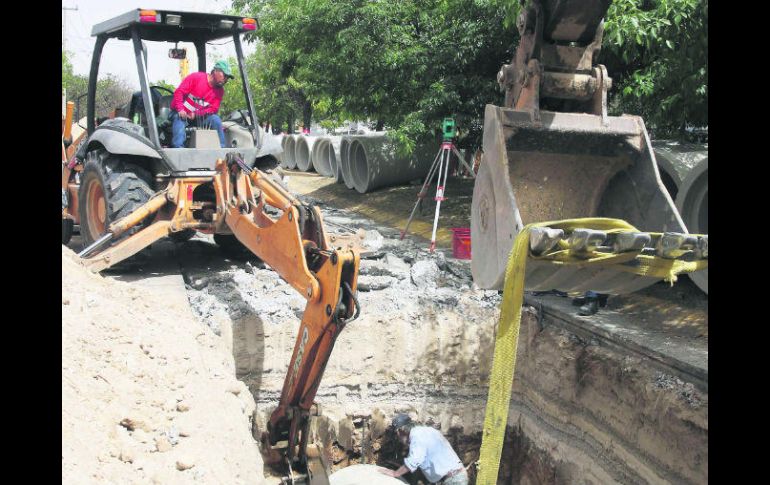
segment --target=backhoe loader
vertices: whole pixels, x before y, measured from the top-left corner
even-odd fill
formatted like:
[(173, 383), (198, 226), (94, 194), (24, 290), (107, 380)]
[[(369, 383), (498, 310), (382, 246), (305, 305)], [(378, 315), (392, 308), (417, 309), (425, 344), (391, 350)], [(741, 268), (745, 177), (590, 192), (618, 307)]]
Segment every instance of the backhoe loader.
[[(597, 249), (609, 252), (639, 251), (664, 258), (708, 259), (708, 236), (691, 236), (661, 179), (645, 125), (638, 115), (608, 116), (607, 94), (613, 83), (604, 66), (596, 62), (602, 43), (605, 16), (612, 0), (524, 0), (517, 25), (521, 37), (512, 62), (502, 66), (496, 80), (505, 94), (504, 106), (487, 105), (485, 111), (482, 159), (474, 188), (471, 219), (473, 281), (484, 289), (502, 289), (506, 265), (515, 237), (526, 224), (589, 217), (605, 217), (625, 220), (640, 231), (612, 234), (589, 230), (572, 233), (541, 228), (531, 233), (532, 254), (546, 252), (562, 244), (577, 253)], [(587, 269), (534, 259), (527, 264), (525, 286), (527, 290), (593, 291), (610, 294), (631, 293), (654, 283), (660, 279), (608, 267)]]
[[(214, 235), (215, 241), (222, 246), (241, 245), (269, 265), (307, 300), (279, 404), (270, 419), (267, 434), (269, 445), (282, 456), (287, 474), (285, 483), (328, 484), (327, 471), (321, 452), (309, 441), (308, 430), (315, 397), (328, 358), (339, 332), (361, 312), (357, 299), (357, 279), (360, 256), (359, 235), (328, 235), (319, 209), (292, 196), (272, 170), (278, 162), (270, 153), (268, 134), (260, 134), (242, 54), (241, 35), (257, 30), (257, 19), (218, 14), (136, 9), (92, 27), (96, 40), (89, 77), (86, 132), (74, 155), (63, 154), (63, 216), (73, 211), (78, 215), (67, 220), (78, 221), (87, 246), (79, 254), (86, 267), (95, 272), (110, 268), (164, 237), (200, 232)], [(171, 93), (163, 96), (161, 87), (149, 85), (144, 40), (174, 43), (174, 58), (181, 57), (177, 42), (192, 42), (197, 49), (199, 71), (206, 71), (205, 43), (231, 37), (236, 49), (248, 117), (242, 117), (243, 124), (229, 124), (226, 132), (227, 148), (207, 144), (210, 137), (196, 131), (201, 127), (189, 127), (187, 148), (170, 148), (168, 118)], [(105, 43), (110, 39), (131, 40), (141, 87), (121, 114), (96, 126), (94, 101), (100, 58)]]

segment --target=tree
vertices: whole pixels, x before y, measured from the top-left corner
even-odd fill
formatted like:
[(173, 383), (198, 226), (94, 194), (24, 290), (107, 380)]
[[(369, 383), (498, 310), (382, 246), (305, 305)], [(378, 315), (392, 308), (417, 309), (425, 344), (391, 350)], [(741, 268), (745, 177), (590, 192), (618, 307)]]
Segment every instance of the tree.
[(685, 137), (687, 128), (708, 126), (708, 0), (615, 0), (606, 15), (604, 49), (599, 59), (606, 64), (610, 74), (614, 79), (612, 106), (617, 115), (622, 112), (642, 115), (656, 137)]
[[(485, 103), (502, 104), (502, 97), (495, 80), (501, 64), (510, 62), (519, 38), (514, 24), (521, 7), (519, 0), (406, 0), (395, 2), (384, 0), (233, 0), (234, 12), (256, 16), (261, 20), (260, 38), (265, 44), (255, 55), (261, 67), (256, 84), (282, 94), (272, 100), (308, 115), (308, 103), (319, 120), (370, 119), (387, 128), (410, 150), (421, 136), (436, 136), (441, 118), (454, 114), (465, 134), (460, 140), (460, 146), (479, 146)], [(615, 85), (610, 93), (611, 114), (641, 114), (657, 137), (682, 133), (688, 126), (708, 126), (707, 0), (614, 0), (606, 17), (604, 46), (598, 61), (606, 65)]]
[[(114, 109), (128, 102), (133, 91), (126, 81), (109, 74), (97, 81), (96, 97), (95, 101), (96, 111), (96, 117), (105, 117), (110, 115)], [(76, 108), (79, 107), (79, 112), (75, 115), (81, 117), (86, 116), (86, 96), (88, 88), (88, 77), (74, 74), (72, 66), (69, 60), (70, 54), (62, 51), (62, 87), (67, 89), (67, 99), (76, 103)]]
[(512, 54), (513, 29), (503, 25), (504, 12), (490, 1), (470, 1), (407, 0), (396, 2), (382, 0), (337, 2), (332, 0), (304, 1), (279, 0), (272, 2), (257, 0), (235, 0), (234, 5), (239, 11), (260, 17), (260, 37), (274, 57), (275, 65), (286, 82), (288, 93), (298, 105), (309, 100), (315, 108), (322, 108), (324, 116), (339, 119), (373, 119), (380, 126), (388, 127), (407, 149), (412, 149), (421, 136), (438, 133), (441, 118), (455, 114), (466, 129), (463, 142), (479, 144), (484, 104), (501, 100), (495, 80), (496, 71)]

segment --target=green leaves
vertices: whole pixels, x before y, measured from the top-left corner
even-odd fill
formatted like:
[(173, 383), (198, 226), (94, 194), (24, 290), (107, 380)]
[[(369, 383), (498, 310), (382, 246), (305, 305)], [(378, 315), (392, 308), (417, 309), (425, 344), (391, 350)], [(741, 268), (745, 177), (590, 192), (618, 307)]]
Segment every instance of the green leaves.
[[(500, 102), (495, 76), (501, 64), (510, 60), (514, 31), (503, 27), (505, 11), (492, 1), (387, 0), (303, 1), (278, 0), (271, 2), (241, 0), (233, 5), (257, 15), (262, 26), (259, 34), (265, 48), (257, 56), (271, 56), (273, 62), (263, 67), (279, 74), (271, 77), (271, 82), (285, 84), (304, 95), (312, 104), (315, 120), (367, 119), (383, 123), (391, 131), (395, 130), (407, 147), (414, 146), (418, 137), (437, 131), (442, 118), (453, 114), (471, 119), (482, 118), (485, 102)], [(480, 131), (471, 133), (478, 139)], [(279, 73), (276, 64), (284, 67)]]
[(708, 69), (707, 0), (614, 0), (609, 9), (605, 23), (605, 44), (598, 61), (604, 63), (614, 81), (614, 87), (610, 93), (611, 114), (631, 113), (643, 116), (647, 124), (658, 137), (673, 137), (683, 134), (687, 126), (708, 126), (708, 102), (707, 91)]
[[(284, 119), (312, 112), (315, 120), (330, 126), (345, 119), (368, 119), (381, 122), (407, 147), (413, 147), (420, 137), (437, 134), (441, 118), (455, 114), (465, 134), (462, 143), (479, 144), (485, 104), (503, 102), (494, 77), (502, 64), (510, 62), (519, 39), (515, 24), (522, 5), (519, 0), (277, 0), (233, 0), (233, 10), (258, 17), (261, 25), (257, 53), (249, 59), (252, 88), (260, 116)], [(611, 112), (641, 114), (657, 136), (675, 135), (688, 125), (708, 125), (708, 0), (613, 0), (605, 20), (604, 44), (598, 61), (606, 65), (615, 85), (610, 93)]]

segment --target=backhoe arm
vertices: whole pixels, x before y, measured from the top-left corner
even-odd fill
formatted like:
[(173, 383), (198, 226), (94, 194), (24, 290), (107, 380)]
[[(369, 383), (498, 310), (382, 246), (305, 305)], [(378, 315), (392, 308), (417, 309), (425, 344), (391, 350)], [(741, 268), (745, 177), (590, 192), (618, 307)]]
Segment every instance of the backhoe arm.
[(360, 311), (356, 298), (359, 255), (355, 250), (332, 247), (324, 229), (320, 211), (315, 207), (302, 204), (265, 173), (251, 169), (235, 156), (220, 161), (214, 183), (218, 207), (224, 212), (222, 220), (239, 241), (270, 266), (307, 299), (307, 303), (283, 388), (279, 405), (272, 415), (269, 424), (269, 441), (273, 445), (286, 440), (289, 465), (296, 461), (304, 468), (310, 410), (326, 365), (338, 334), (349, 320), (356, 317)]

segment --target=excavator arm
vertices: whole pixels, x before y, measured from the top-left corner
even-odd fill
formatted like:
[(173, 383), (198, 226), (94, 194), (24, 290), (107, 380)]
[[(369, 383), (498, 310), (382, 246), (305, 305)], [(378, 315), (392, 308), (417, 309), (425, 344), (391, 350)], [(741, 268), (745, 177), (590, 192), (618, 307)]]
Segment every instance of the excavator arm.
[[(271, 445), (285, 444), (287, 462), (292, 472), (291, 481), (317, 482), (309, 471), (307, 451), (309, 419), (318, 387), (336, 339), (346, 323), (358, 316), (360, 309), (356, 296), (359, 254), (353, 249), (336, 249), (331, 246), (323, 225), (322, 216), (317, 207), (304, 205), (263, 172), (250, 169), (236, 156), (220, 161), (219, 174), (215, 181), (218, 207), (224, 208), (223, 222), (241, 243), (268, 264), (305, 298), (307, 302), (277, 409), (273, 412), (268, 425), (269, 441)], [(269, 217), (267, 208), (283, 212), (277, 218)]]
[[(287, 282), (306, 298), (307, 303), (283, 388), (279, 405), (270, 420), (269, 431), (271, 444), (288, 441), (288, 456), (291, 460), (295, 454), (294, 445), (306, 439), (306, 424), (320, 380), (337, 336), (348, 321), (360, 312), (356, 297), (359, 256), (355, 249), (335, 250), (329, 243), (318, 208), (302, 204), (262, 171), (252, 170), (233, 157), (227, 161), (222, 161), (221, 174), (214, 183), (219, 207), (226, 207), (223, 221), (240, 242), (279, 273)], [(280, 209), (284, 213), (275, 220), (266, 214), (265, 207)], [(238, 173), (245, 173), (248, 177), (241, 177)]]

